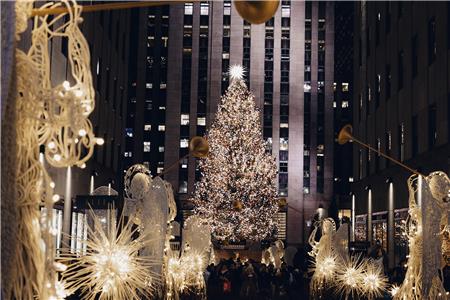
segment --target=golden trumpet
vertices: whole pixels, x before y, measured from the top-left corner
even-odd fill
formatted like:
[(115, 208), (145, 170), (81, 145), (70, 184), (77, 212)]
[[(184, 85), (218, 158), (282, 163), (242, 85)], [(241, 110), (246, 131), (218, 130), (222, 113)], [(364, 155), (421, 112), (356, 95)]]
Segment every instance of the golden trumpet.
[(351, 125), (347, 124), (339, 132), (337, 140), (340, 145), (346, 144), (348, 142), (354, 142), (374, 152), (400, 166), (415, 174), (426, 177), (426, 176), (399, 161), (389, 156), (367, 144), (359, 140), (352, 135), (353, 130)]
[(277, 10), (279, 5), (280, 0), (268, 0), (264, 1), (233, 1), (236, 9), (241, 17), (247, 21), (252, 24), (261, 24), (267, 21), (273, 17)]

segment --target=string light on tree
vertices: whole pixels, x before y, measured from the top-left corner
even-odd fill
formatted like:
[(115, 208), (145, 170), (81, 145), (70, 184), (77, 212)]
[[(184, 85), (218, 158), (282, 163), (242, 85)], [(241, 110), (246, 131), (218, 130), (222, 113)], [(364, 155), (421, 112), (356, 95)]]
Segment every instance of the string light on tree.
[(220, 241), (260, 240), (273, 235), (276, 230), (276, 224), (274, 216), (278, 209), (276, 183), (276, 174), (277, 170), (274, 158), (265, 152), (265, 145), (261, 132), (259, 111), (255, 107), (254, 97), (248, 89), (243, 79), (243, 66), (235, 65), (230, 68), (231, 83), (218, 108), (216, 118), (207, 134), (206, 138), (210, 146), (210, 151), (207, 157), (200, 160), (200, 167), (203, 177), (196, 185), (196, 189), (192, 199), (195, 204), (195, 213), (208, 223), (211, 227), (213, 237)]

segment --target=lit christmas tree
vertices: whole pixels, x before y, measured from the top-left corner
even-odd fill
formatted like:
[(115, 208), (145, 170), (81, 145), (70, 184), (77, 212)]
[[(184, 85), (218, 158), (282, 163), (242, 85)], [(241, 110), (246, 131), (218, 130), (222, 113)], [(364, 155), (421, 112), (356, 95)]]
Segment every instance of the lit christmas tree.
[(272, 236), (276, 231), (275, 215), (278, 210), (276, 184), (276, 176), (277, 170), (275, 160), (271, 155), (265, 152), (265, 144), (262, 137), (261, 132), (259, 111), (255, 108), (254, 97), (249, 91), (243, 79), (243, 66), (232, 66), (230, 70), (231, 83), (226, 93), (222, 98), (214, 122), (206, 135), (210, 148), (209, 155), (200, 161), (200, 168), (202, 172), (202, 178), (196, 185), (193, 201), (195, 205), (195, 213), (210, 224), (214, 238), (220, 241), (234, 241), (249, 240), (258, 241)]

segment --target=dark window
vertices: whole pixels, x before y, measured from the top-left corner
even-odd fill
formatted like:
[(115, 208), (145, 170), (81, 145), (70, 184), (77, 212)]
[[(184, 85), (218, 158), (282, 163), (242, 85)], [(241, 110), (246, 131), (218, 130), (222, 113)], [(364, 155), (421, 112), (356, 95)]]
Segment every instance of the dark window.
[(320, 1), (319, 4), (319, 9), (318, 7), (319, 13), (318, 11), (319, 17), (319, 19), (325, 19), (326, 13), (326, 3), (328, 2)]
[(417, 34), (413, 36), (412, 41), (412, 53), (411, 57), (412, 61), (412, 76), (414, 79), (417, 75), (418, 71), (418, 38)]
[(398, 4), (398, 18), (401, 18), (403, 15), (404, 3), (401, 1), (397, 2)]
[(391, 95), (391, 70), (390, 65), (386, 65), (385, 75), (386, 93), (386, 101)]
[(400, 51), (398, 55), (398, 90), (400, 90), (403, 88), (403, 84), (404, 66), (403, 62), (404, 56), (404, 52), (402, 51)]
[(412, 154), (414, 158), (418, 153), (418, 119), (417, 115), (416, 115), (412, 117)]
[(391, 3), (390, 1), (386, 1), (385, 3), (386, 7), (385, 25), (385, 32), (388, 33), (390, 32), (391, 26)]
[(433, 63), (436, 57), (437, 48), (436, 41), (436, 22), (434, 17), (429, 20), (428, 27), (428, 62), (429, 64)]
[(436, 105), (432, 105), (429, 107), (428, 114), (428, 143), (429, 149), (432, 149), (433, 147), (436, 143), (437, 138), (436, 115)]
[(377, 74), (375, 80), (375, 96), (376, 108), (378, 108), (380, 103), (381, 85), (381, 75), (379, 74)]
[(381, 14), (379, 11), (376, 16), (376, 21), (375, 34), (376, 44), (378, 47), (380, 40), (380, 32), (381, 18)]
[(450, 48), (450, 2), (447, 2), (447, 46), (449, 50)]

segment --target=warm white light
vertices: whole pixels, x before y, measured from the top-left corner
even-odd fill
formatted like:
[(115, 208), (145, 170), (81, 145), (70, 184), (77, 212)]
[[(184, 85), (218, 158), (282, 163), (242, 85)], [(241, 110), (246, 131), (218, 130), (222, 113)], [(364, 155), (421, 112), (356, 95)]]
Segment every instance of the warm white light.
[(96, 138), (96, 141), (97, 145), (101, 145), (100, 146), (104, 144), (104, 139), (102, 138)]
[(52, 141), (48, 143), (47, 146), (49, 149), (54, 149), (56, 146), (56, 144)]
[(68, 81), (64, 81), (63, 84), (62, 84), (65, 90), (69, 90), (70, 88), (70, 83)]
[(245, 71), (243, 66), (241, 65), (236, 65), (238, 64), (230, 66), (229, 71), (230, 78), (234, 80), (239, 80), (243, 78), (244, 76)]
[(82, 97), (84, 93), (83, 92), (82, 90), (77, 90), (76, 89), (75, 94), (77, 97)]
[(86, 168), (86, 164), (84, 163), (80, 165), (79, 168), (82, 169)]
[(87, 133), (85, 129), (80, 129), (78, 132), (79, 136), (83, 137), (83, 135), (84, 137)]
[(51, 181), (49, 185), (52, 189), (55, 188), (55, 184), (52, 180), (52, 183)]
[(53, 202), (58, 202), (60, 200), (60, 196), (58, 194), (54, 194), (52, 197)]
[(56, 153), (53, 157), (54, 160), (57, 161), (61, 161), (62, 158), (61, 155), (57, 154)]

